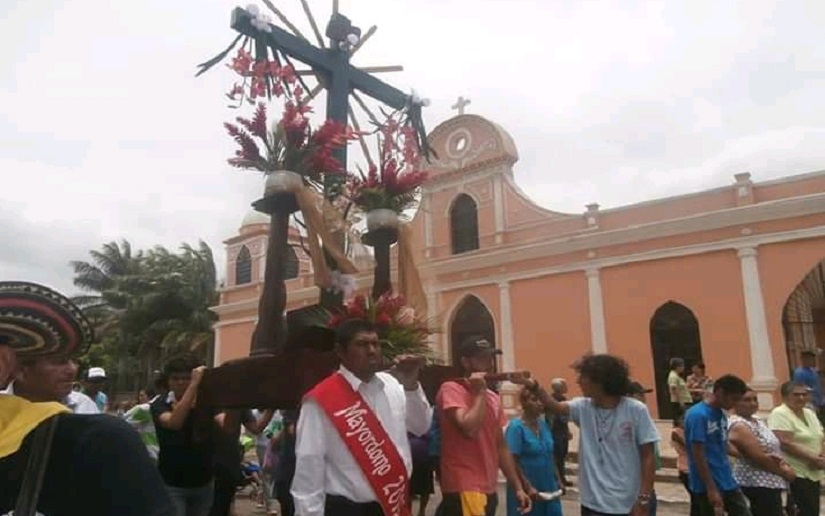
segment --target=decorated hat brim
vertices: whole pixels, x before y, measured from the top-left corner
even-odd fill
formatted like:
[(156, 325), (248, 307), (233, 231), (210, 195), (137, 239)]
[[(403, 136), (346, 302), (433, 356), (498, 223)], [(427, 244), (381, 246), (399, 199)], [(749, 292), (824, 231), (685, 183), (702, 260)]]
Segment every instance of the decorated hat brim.
[(75, 355), (83, 352), (93, 340), (94, 333), (91, 325), (79, 308), (63, 295), (47, 287), (33, 283), (17, 281), (0, 282), (0, 343), (7, 344), (14, 348), (19, 356), (34, 356), (60, 354), (65, 355)]

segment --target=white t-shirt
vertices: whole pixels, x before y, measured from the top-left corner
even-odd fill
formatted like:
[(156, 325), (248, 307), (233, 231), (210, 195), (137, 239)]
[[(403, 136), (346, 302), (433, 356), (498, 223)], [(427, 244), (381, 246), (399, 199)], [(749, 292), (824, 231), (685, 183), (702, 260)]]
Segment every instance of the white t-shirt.
[(581, 504), (591, 510), (612, 514), (628, 514), (634, 506), (639, 494), (641, 482), (641, 464), (639, 449), (642, 444), (655, 443), (661, 439), (646, 406), (637, 400), (623, 396), (615, 409), (603, 409), (595, 407), (590, 398), (577, 397), (568, 402), (570, 409), (570, 419), (580, 428), (579, 451), (579, 484)]

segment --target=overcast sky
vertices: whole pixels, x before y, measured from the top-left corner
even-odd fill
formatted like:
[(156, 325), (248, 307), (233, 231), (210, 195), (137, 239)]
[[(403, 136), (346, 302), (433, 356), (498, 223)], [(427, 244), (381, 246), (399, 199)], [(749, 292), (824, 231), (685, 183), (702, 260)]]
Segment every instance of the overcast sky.
[[(376, 23), (379, 32), (352, 61), (359, 66), (401, 64), (406, 71), (381, 76), (403, 90), (414, 88), (433, 101), (425, 117), (430, 129), (454, 113), (449, 109), (459, 95), (472, 98), (468, 111), (496, 121), (513, 135), (521, 155), (515, 178), (542, 207), (579, 214), (590, 201), (609, 207), (730, 184), (734, 173), (751, 170), (756, 181), (825, 169), (825, 47), (821, 43), (825, 4), (820, 0), (718, 2), (710, 0), (656, 2), (651, 0), (341, 0), (341, 11), (364, 29)], [(223, 240), (233, 235), (262, 184), (259, 175), (229, 168), (224, 161), (234, 151), (221, 123), (238, 113), (228, 111), (223, 95), (234, 78), (223, 68), (194, 79), (195, 65), (222, 50), (235, 36), (228, 25), (233, 0), (0, 1), (0, 110), (0, 278), (35, 280), (72, 292), (69, 259), (86, 259), (87, 251), (113, 239), (129, 239), (136, 248), (207, 240), (224, 268)], [(297, 0), (274, 0), (306, 34), (311, 34)], [(310, 0), (322, 29), (330, 13), (331, 0)]]

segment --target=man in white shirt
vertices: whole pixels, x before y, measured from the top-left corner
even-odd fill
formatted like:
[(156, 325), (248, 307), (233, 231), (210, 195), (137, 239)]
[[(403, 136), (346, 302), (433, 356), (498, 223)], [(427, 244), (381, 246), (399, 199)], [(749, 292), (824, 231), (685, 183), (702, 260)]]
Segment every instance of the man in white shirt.
[(376, 516), (409, 514), (408, 499), (408, 483), (412, 462), (407, 432), (417, 435), (424, 435), (430, 427), (432, 410), (418, 381), (419, 372), (423, 362), (419, 357), (399, 357), (393, 374), (378, 372), (382, 365), (381, 342), (372, 323), (361, 320), (348, 320), (337, 328), (336, 350), (341, 362), (340, 369), (313, 389), (304, 399), (296, 431), (296, 469), (291, 491), (297, 516)]
[(95, 402), (83, 393), (75, 391), (71, 388), (77, 372), (77, 364), (69, 357), (57, 355), (53, 356), (28, 357), (20, 360), (18, 371), (13, 380), (3, 393), (16, 395), (33, 402), (61, 402), (76, 414), (99, 414), (100, 412)]

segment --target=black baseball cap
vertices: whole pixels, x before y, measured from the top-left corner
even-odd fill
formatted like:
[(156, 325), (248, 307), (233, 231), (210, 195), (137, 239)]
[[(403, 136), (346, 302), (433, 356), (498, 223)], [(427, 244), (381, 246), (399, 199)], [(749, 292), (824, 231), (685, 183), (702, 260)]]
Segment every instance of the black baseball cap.
[(471, 336), (462, 341), (459, 351), (460, 357), (470, 357), (485, 354), (491, 354), (495, 355), (502, 354), (501, 350), (495, 348), (487, 339), (482, 336)]
[(630, 383), (629, 390), (629, 394), (641, 394), (652, 393), (653, 389), (643, 387), (639, 382), (634, 381)]

